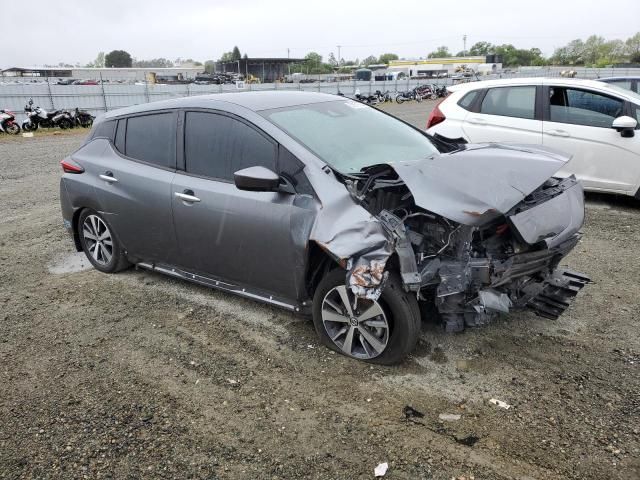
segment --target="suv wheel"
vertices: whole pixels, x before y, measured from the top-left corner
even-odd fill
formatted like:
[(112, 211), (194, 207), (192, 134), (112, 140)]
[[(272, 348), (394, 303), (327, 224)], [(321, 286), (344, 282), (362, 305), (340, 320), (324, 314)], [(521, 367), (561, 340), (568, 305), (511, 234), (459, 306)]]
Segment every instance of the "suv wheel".
[(87, 257), (94, 267), (98, 270), (105, 273), (113, 273), (125, 269), (130, 265), (126, 258), (119, 242), (104, 217), (94, 210), (86, 209), (81, 212), (78, 223), (78, 232), (82, 248)]
[(341, 269), (334, 269), (323, 278), (315, 292), (313, 302), (313, 317), (314, 325), (322, 343), (332, 350), (350, 357), (373, 363), (388, 365), (400, 362), (413, 350), (419, 337), (421, 324), (418, 304), (416, 298), (403, 290), (399, 278), (395, 273), (390, 276), (378, 301), (357, 298), (345, 284), (345, 271)]

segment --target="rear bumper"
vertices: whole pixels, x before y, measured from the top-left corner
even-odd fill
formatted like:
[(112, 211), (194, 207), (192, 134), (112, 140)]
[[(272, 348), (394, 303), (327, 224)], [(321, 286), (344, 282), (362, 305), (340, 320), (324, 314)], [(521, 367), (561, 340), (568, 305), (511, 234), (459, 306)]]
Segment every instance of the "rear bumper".
[(74, 222), (76, 209), (73, 208), (66, 186), (64, 176), (60, 181), (60, 201), (63, 224), (63, 226), (73, 241), (77, 251), (81, 251), (81, 246)]

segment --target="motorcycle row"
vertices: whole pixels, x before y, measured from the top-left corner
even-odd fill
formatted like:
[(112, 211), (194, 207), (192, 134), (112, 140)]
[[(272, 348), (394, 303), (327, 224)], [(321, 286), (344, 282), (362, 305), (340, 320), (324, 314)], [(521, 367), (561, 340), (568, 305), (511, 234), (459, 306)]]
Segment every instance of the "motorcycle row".
[(66, 129), (78, 127), (89, 128), (92, 126), (95, 117), (86, 111), (80, 110), (77, 106), (73, 111), (64, 110), (48, 111), (38, 106), (33, 106), (33, 99), (30, 99), (24, 110), (27, 117), (20, 126), (16, 121), (14, 112), (4, 109), (0, 110), (0, 133), (4, 133), (17, 135), (22, 130), (26, 132), (31, 132), (41, 128), (51, 128), (58, 127), (62, 129)]
[(390, 91), (382, 92), (378, 89), (371, 95), (362, 95), (358, 92), (353, 96), (357, 101), (371, 105), (387, 102), (391, 102), (395, 99), (398, 104), (408, 101), (414, 100), (420, 102), (424, 99), (429, 99), (434, 100), (438, 98), (445, 97), (448, 93), (445, 85), (439, 86), (435, 85), (420, 85), (408, 91), (402, 92), (397, 92), (393, 97)]

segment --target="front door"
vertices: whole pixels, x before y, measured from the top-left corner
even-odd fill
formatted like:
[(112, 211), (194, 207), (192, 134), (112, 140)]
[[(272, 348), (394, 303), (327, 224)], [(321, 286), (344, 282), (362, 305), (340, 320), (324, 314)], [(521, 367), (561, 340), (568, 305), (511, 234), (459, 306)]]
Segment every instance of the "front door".
[(559, 86), (549, 86), (547, 90), (547, 110), (543, 124), (543, 144), (572, 155), (572, 160), (563, 168), (562, 173), (574, 173), (587, 189), (612, 191), (623, 193), (635, 193), (640, 179), (640, 134), (627, 138), (621, 136), (612, 126), (614, 119), (626, 113), (624, 100), (588, 89)]
[(172, 188), (174, 221), (179, 247), (178, 265), (184, 269), (224, 280), (264, 292), (296, 300), (300, 296), (299, 276), (295, 273), (301, 269), (300, 254), (306, 246), (305, 231), (295, 231), (299, 216), (298, 195), (273, 192), (251, 192), (238, 190), (233, 181), (233, 172), (251, 166), (263, 166), (277, 172), (278, 145), (259, 130), (240, 119), (223, 114), (201, 111), (185, 112), (184, 129), (184, 149), (185, 171), (176, 173)]

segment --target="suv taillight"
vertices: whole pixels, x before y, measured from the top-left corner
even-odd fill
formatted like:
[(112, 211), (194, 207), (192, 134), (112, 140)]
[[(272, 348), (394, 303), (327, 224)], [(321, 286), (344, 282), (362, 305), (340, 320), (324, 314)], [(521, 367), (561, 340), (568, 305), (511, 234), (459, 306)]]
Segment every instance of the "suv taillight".
[(79, 174), (84, 172), (84, 168), (79, 164), (73, 160), (68, 158), (61, 161), (60, 163), (65, 173)]
[(440, 103), (446, 99), (445, 97), (437, 103), (428, 118), (426, 126), (426, 130), (444, 121), (447, 118), (439, 108)]

